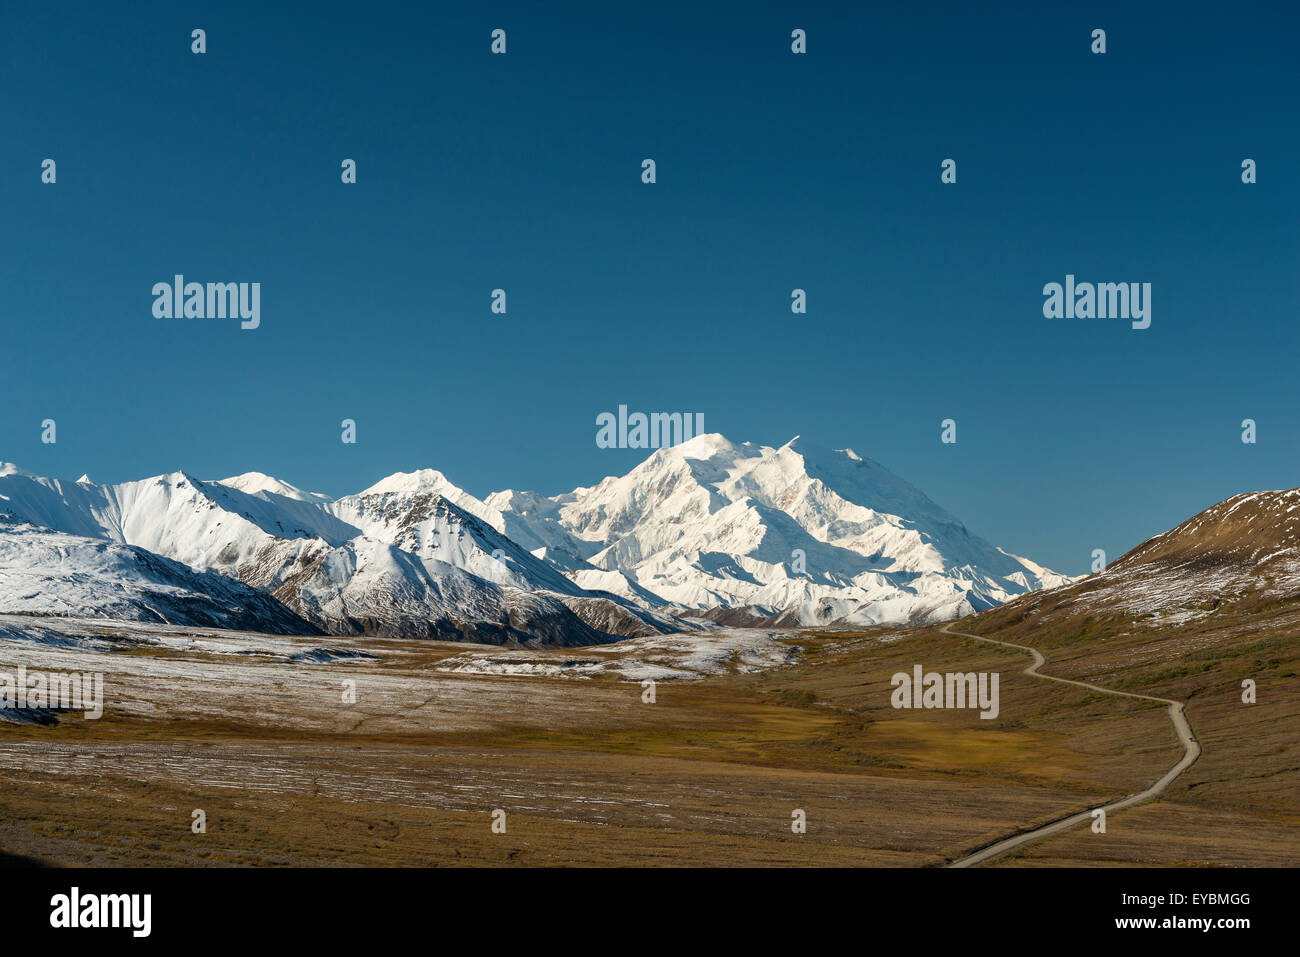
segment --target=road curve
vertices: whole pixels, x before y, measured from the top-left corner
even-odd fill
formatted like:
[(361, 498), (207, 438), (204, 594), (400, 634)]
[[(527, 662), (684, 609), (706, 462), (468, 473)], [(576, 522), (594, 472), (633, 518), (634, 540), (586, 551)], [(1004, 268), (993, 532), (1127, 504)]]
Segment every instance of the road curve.
[[(1199, 758), (1201, 749), (1184, 714), (1184, 703), (1169, 699), (1113, 690), (1089, 683), (1042, 674), (1037, 671), (1046, 661), (1045, 657), (1035, 648), (953, 630), (951, 623), (938, 629), (945, 633), (1027, 652), (1034, 658), (1033, 663), (1022, 672), (1037, 678), (1075, 686), (1110, 695), (1154, 701), (1167, 705), (1169, 716), (1179, 740), (1184, 745), (1184, 756), (1149, 788), (1101, 807), (1107, 814), (1159, 796), (1177, 778)], [(1087, 809), (1027, 831), (1020, 832), (985, 846), (947, 865), (954, 868), (968, 867), (988, 861), (1016, 848), (1070, 828), (1091, 819), (1094, 809)]]

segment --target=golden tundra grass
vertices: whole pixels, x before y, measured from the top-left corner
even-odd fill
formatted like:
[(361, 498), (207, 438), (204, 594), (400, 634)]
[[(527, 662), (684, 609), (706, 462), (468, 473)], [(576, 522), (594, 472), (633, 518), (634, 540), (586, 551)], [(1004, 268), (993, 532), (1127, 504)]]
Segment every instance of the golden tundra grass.
[[(658, 684), (656, 704), (642, 704), (640, 685), (616, 681), (445, 675), (429, 667), (461, 648), (438, 643), (365, 642), (380, 662), (322, 664), (287, 673), (283, 664), (239, 661), (241, 682), (192, 681), (179, 696), (174, 682), (133, 676), (130, 695), (144, 706), (95, 721), (69, 719), (52, 728), (0, 725), (0, 853), (51, 864), (208, 865), (681, 865), (936, 866), (1009, 833), (1142, 789), (1182, 753), (1162, 708), (1024, 677), (1025, 655), (921, 628), (903, 631), (798, 635), (798, 663), (767, 672)], [(1106, 836), (1079, 829), (1044, 841), (1005, 861), (1014, 864), (1136, 863), (1296, 864), (1296, 714), (1270, 693), (1250, 708), (1239, 703), (1240, 674), (1295, 675), (1298, 655), (1285, 627), (1217, 640), (1221, 655), (1187, 661), (1149, 648), (1180, 637), (1153, 630), (1100, 642), (1064, 632), (1056, 639), (1029, 635), (1025, 624), (983, 615), (970, 629), (1040, 646), (1050, 659), (1045, 672), (1192, 701), (1187, 712), (1206, 754), (1162, 800), (1112, 816)], [(990, 722), (973, 711), (896, 711), (889, 706), (890, 677), (919, 663), (928, 670), (1001, 672), (1001, 714)], [(360, 675), (360, 703), (335, 705), (338, 682)], [(157, 657), (199, 661), (219, 674), (232, 657), (164, 652)], [(230, 700), (229, 715), (201, 707), (205, 694)], [(191, 833), (191, 811), (206, 812), (207, 833)], [(506, 834), (492, 833), (492, 810), (506, 811)], [(807, 813), (807, 834), (790, 831), (795, 809)], [(388, 693), (366, 694), (388, 679)]]

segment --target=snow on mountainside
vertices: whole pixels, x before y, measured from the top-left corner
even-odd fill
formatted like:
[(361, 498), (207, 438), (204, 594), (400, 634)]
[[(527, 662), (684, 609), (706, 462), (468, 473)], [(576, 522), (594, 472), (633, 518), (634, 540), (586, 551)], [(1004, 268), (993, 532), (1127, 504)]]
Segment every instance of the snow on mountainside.
[(334, 634), (356, 634), (531, 645), (589, 645), (611, 640), (611, 636), (588, 625), (554, 595), (499, 586), (445, 562), (425, 559), (371, 538), (360, 537), (344, 545), (332, 548), (318, 539), (310, 540), (264, 584), (276, 598), (307, 619)]
[(1067, 579), (985, 543), (915, 488), (855, 452), (817, 449), (797, 438), (779, 449), (735, 443), (713, 433), (656, 452), (630, 472), (556, 497), (509, 490), (478, 500), (433, 469), (393, 474), (357, 494), (333, 500), (256, 471), (210, 482), (179, 472), (110, 486), (43, 478), (0, 462), (0, 512), (17, 523), (134, 548), (259, 589), (285, 611), (326, 632), (576, 645), (683, 630), (702, 618), (818, 625), (942, 620), (992, 606), (1024, 592), (1066, 583)]
[(1149, 616), (1151, 620), (1165, 622), (1205, 617), (1250, 593), (1270, 602), (1300, 598), (1300, 489), (1237, 494), (1195, 515), (1174, 528), (1145, 541), (1070, 592), (1093, 611), (1120, 611), (1131, 616)]
[(274, 634), (310, 634), (314, 629), (264, 593), (213, 573), (203, 573), (140, 548), (58, 532), (28, 524), (15, 524), (0, 516), (0, 613), (69, 617), (89, 617), (234, 629), (252, 628)]
[(507, 534), (569, 559), (569, 575), (584, 584), (602, 574), (626, 579), (628, 598), (643, 589), (685, 609), (745, 609), (785, 624), (868, 623), (943, 620), (988, 607), (1030, 590), (1055, 587), (1071, 580), (996, 548), (976, 536), (917, 489), (852, 450), (821, 450), (798, 438), (778, 449), (731, 442), (721, 435), (708, 434), (656, 452), (630, 472), (552, 499), (516, 490), (492, 494), (484, 502), (501, 512)]

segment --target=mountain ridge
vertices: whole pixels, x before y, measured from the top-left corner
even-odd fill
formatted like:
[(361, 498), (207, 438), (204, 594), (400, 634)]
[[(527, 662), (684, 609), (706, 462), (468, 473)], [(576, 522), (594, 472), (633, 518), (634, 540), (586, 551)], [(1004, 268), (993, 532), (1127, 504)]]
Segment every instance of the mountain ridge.
[(915, 487), (852, 449), (826, 449), (797, 436), (779, 448), (733, 442), (717, 432), (654, 451), (630, 471), (553, 497), (509, 488), (478, 499), (432, 468), (394, 473), (351, 495), (330, 499), (256, 470), (217, 480), (201, 480), (183, 470), (110, 486), (46, 478), (0, 463), (0, 509), (23, 521), (62, 533), (142, 548), (205, 573), (214, 572), (271, 594), (292, 614), (327, 632), (472, 637), (526, 643), (531, 628), (547, 642), (561, 642), (568, 628), (576, 644), (704, 626), (717, 618), (802, 625), (898, 623), (940, 621), (994, 606), (1023, 593), (1072, 580), (985, 542)]
[(943, 620), (997, 604), (1024, 591), (1064, 584), (1072, 579), (987, 544), (916, 488), (853, 450), (828, 450), (797, 436), (779, 448), (734, 442), (712, 432), (656, 451), (624, 476), (608, 476), (595, 485), (550, 497), (510, 489), (487, 497), (485, 503), (503, 513), (505, 529), (605, 572), (617, 571), (672, 604), (712, 612), (749, 610), (752, 620), (778, 619), (809, 625), (843, 621), (850, 624)]

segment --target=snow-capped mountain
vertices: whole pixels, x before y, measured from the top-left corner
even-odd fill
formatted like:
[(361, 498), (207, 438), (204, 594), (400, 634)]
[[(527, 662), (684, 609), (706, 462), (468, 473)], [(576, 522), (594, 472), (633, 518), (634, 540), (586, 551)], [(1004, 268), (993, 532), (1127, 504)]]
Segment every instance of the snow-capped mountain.
[(505, 533), (559, 563), (577, 583), (616, 592), (636, 601), (648, 592), (682, 608), (721, 612), (740, 609), (784, 623), (810, 624), (938, 621), (986, 608), (1028, 591), (1061, 585), (1071, 580), (988, 544), (912, 486), (852, 450), (819, 449), (797, 438), (778, 449), (731, 442), (719, 434), (707, 434), (656, 452), (627, 474), (550, 498), (527, 492), (506, 491), (488, 496), (484, 503), (500, 512)]
[[(203, 481), (181, 472), (115, 485), (45, 479), (8, 465), (0, 468), (0, 514), (10, 515), (12, 529), (20, 522), (84, 539), (110, 541), (241, 582), (278, 602), (281, 618), (302, 619), (326, 633), (462, 639), (498, 643), (581, 645), (678, 629), (680, 621), (651, 613), (626, 600), (581, 589), (550, 564), (533, 556), (452, 502), (455, 498), (484, 513), (485, 507), (434, 472), (394, 477), (365, 492), (333, 502), (256, 472), (221, 481)], [(97, 615), (102, 605), (80, 590), (75, 600), (51, 605), (69, 614)], [(271, 615), (265, 631), (283, 630), (276, 615)], [(56, 595), (54, 579), (46, 587)]]
[[(114, 485), (43, 478), (0, 463), (0, 534), (9, 550), (0, 572), (0, 612), (38, 607), (55, 614), (105, 614), (153, 585), (209, 595), (220, 608), (259, 608), (274, 631), (302, 622), (327, 633), (463, 639), (504, 643), (577, 645), (681, 630), (704, 619), (806, 624), (936, 621), (989, 607), (1027, 591), (1066, 583), (1070, 580), (985, 543), (915, 488), (853, 451), (819, 450), (796, 438), (779, 449), (730, 442), (718, 434), (657, 451), (629, 473), (555, 497), (509, 490), (479, 500), (433, 469), (392, 475), (359, 493), (333, 500), (256, 471), (212, 482), (180, 472)], [(123, 578), (117, 597), (80, 584), (110, 582), (115, 574)], [(54, 553), (66, 556), (72, 574), (45, 574)], [(31, 581), (42, 581), (43, 597), (33, 605)], [(230, 595), (221, 591), (232, 579), (248, 588)], [(272, 604), (254, 607), (248, 590)]]
[(328, 513), (366, 537), (418, 557), (427, 565), (452, 566), (509, 593), (534, 593), (555, 600), (600, 631), (623, 637), (642, 636), (681, 629), (683, 622), (653, 610), (661, 601), (635, 603), (604, 592), (596, 585), (577, 585), (555, 564), (526, 550), (501, 532), (502, 517), (475, 497), (452, 484), (440, 472), (428, 469), (413, 473), (397, 473), (358, 494), (346, 496), (324, 506)]
[[(263, 491), (301, 501), (329, 502), (329, 497), (322, 494), (305, 492), (288, 483), (262, 473), (254, 471), (220, 480), (219, 484), (253, 495)], [(82, 481), (90, 482), (88, 476), (83, 476)]]

